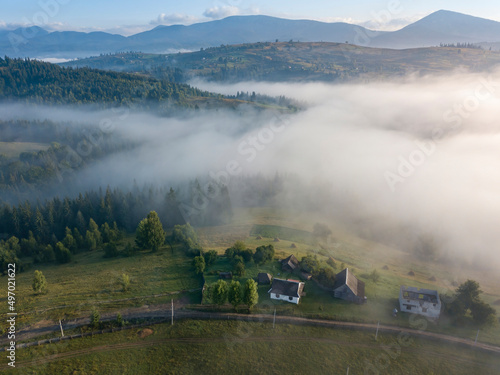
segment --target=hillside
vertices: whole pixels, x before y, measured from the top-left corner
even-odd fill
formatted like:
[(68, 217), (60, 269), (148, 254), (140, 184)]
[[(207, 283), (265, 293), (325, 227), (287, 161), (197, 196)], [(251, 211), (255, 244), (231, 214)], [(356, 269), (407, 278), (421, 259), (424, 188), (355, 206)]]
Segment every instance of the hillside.
[(416, 22), (407, 26), (400, 30), (377, 36), (368, 45), (375, 47), (398, 48), (413, 48), (429, 46), (436, 46), (442, 43), (465, 43), (494, 42), (499, 40), (500, 30), (500, 22), (490, 20), (445, 10), (441, 10), (431, 14)]
[(99, 54), (118, 53), (129, 51), (139, 51), (147, 53), (167, 53), (182, 50), (197, 50), (201, 48), (216, 47), (221, 45), (278, 41), (325, 42), (348, 43), (366, 46), (403, 49), (408, 48), (437, 46), (443, 43), (465, 43), (500, 42), (500, 22), (444, 10), (439, 10), (400, 30), (389, 32), (369, 30), (359, 25), (339, 22), (329, 23), (310, 20), (292, 20), (261, 15), (233, 16), (218, 20), (193, 24), (188, 26), (182, 25), (160, 26), (128, 37), (102, 32), (92, 32), (88, 33), (72, 31), (49, 32), (39, 27), (18, 28), (13, 30), (0, 30), (0, 49), (3, 54), (13, 57), (62, 58), (76, 58)]
[(361, 47), (343, 43), (313, 43), (279, 42), (277, 43), (261, 43), (226, 46), (201, 50), (197, 52), (162, 55), (136, 53), (108, 55), (78, 60), (62, 64), (63, 66), (88, 67), (121, 71), (142, 72), (158, 77), (171, 77), (178, 81), (186, 81), (195, 76), (217, 81), (265, 80), (272, 81), (346, 81), (362, 77), (366, 78), (379, 79), (416, 72), (422, 74), (446, 72), (459, 68), (463, 68), (473, 71), (485, 71), (500, 64), (500, 53), (472, 48), (459, 48), (441, 47), (399, 50), (384, 49)]
[(73, 105), (90, 104), (102, 108), (121, 105), (145, 109), (157, 109), (164, 114), (179, 110), (181, 108), (216, 109), (220, 108), (233, 109), (244, 103), (258, 109), (266, 109), (271, 107), (278, 110), (286, 110), (295, 109), (291, 101), (259, 95), (249, 100), (225, 97), (219, 94), (203, 91), (183, 83), (170, 82), (176, 78), (169, 75), (162, 75), (159, 79), (143, 74), (104, 71), (86, 67), (74, 69), (35, 60), (23, 59), (11, 59), (7, 57), (0, 60), (0, 101), (14, 101), (50, 105)]
[(87, 104), (91, 103), (100, 105), (113, 104), (124, 104), (129, 105), (138, 103), (154, 105), (166, 100), (174, 101), (179, 104), (186, 104), (192, 99), (202, 97), (209, 97), (214, 95), (183, 84), (172, 83), (142, 76), (123, 73), (107, 72), (87, 68), (77, 69), (63, 68), (59, 66), (34, 60), (12, 59), (11, 58), (0, 59), (0, 100), (18, 100), (35, 103), (46, 104)]

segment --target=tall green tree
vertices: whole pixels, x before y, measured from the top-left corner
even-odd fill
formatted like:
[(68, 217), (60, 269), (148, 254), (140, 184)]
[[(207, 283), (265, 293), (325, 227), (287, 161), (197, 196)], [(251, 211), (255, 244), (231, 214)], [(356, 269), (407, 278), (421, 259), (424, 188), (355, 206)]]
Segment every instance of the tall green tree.
[(222, 305), (226, 302), (227, 298), (228, 290), (228, 284), (223, 280), (219, 280), (214, 284), (212, 285), (211, 292), (211, 296), (212, 302), (218, 305)]
[(236, 262), (233, 267), (233, 274), (239, 277), (243, 276), (245, 273), (245, 266), (243, 262)]
[(45, 277), (41, 271), (37, 270), (35, 270), (33, 280), (32, 287), (35, 293), (38, 294), (43, 293), (47, 291), (47, 282)]
[(205, 268), (205, 260), (203, 256), (198, 256), (194, 258), (193, 262), (196, 274), (201, 274), (204, 272)]
[(483, 301), (479, 301), (474, 303), (471, 307), (471, 314), (475, 323), (479, 325), (497, 325), (498, 321), (496, 318), (496, 310), (491, 306)]
[(448, 313), (455, 318), (455, 323), (463, 323), (467, 318), (469, 313), (472, 319), (477, 325), (496, 324), (496, 310), (485, 302), (481, 300), (480, 294), (482, 293), (479, 283), (473, 280), (468, 280), (461, 284), (456, 290), (453, 301), (446, 307)]
[(57, 242), (55, 248), (55, 256), (57, 261), (62, 264), (64, 263), (68, 263), (72, 260), (72, 255), (70, 251), (65, 247), (63, 243), (59, 242)]
[(92, 251), (96, 250), (97, 246), (97, 241), (93, 232), (92, 232), (88, 230), (86, 231), (85, 242), (85, 247), (88, 251)]
[(153, 252), (158, 250), (161, 245), (165, 242), (165, 236), (166, 234), (161, 223), (157, 213), (155, 211), (151, 211), (147, 216), (147, 218), (143, 219), (139, 224), (136, 231), (136, 243), (139, 248), (146, 249), (151, 249)]
[(259, 265), (264, 264), (269, 261), (270, 261), (274, 258), (275, 250), (273, 245), (271, 244), (262, 246), (256, 248), (256, 251), (253, 255), (254, 262)]
[(98, 226), (95, 221), (91, 218), (89, 221), (88, 231), (89, 230), (95, 238), (96, 244), (98, 247), (102, 242), (102, 237)]
[(68, 248), (74, 254), (77, 248), (76, 240), (74, 238), (72, 234), (72, 232), (67, 226), (65, 229), (65, 236), (62, 242), (66, 248)]
[(258, 302), (258, 291), (256, 282), (252, 279), (248, 279), (245, 284), (244, 286), (243, 299), (244, 304), (247, 305), (249, 310), (251, 310)]
[(203, 256), (205, 259), (205, 263), (207, 267), (208, 267), (215, 263), (215, 262), (217, 258), (217, 252), (214, 250), (209, 250), (209, 251), (204, 253)]
[(241, 286), (239, 281), (234, 280), (230, 283), (228, 291), (228, 300), (231, 305), (236, 309), (237, 306), (241, 304), (242, 300)]

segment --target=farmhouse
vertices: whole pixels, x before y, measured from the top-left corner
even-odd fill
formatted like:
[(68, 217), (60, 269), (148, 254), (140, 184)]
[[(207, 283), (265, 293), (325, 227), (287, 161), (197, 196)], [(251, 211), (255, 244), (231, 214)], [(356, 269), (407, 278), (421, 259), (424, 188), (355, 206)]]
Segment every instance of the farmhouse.
[(335, 283), (333, 288), (334, 292), (334, 297), (358, 303), (362, 303), (366, 302), (365, 291), (365, 283), (362, 281), (357, 279), (353, 273), (346, 268), (335, 276)]
[(299, 266), (299, 262), (296, 257), (293, 254), (281, 261), (282, 266), (282, 270), (286, 272), (292, 272)]
[(441, 303), (438, 292), (434, 290), (420, 289), (413, 287), (401, 286), (399, 298), (400, 304), (400, 311), (418, 314), (434, 319), (438, 319), (441, 311)]
[(270, 294), (270, 298), (273, 299), (286, 301), (292, 303), (298, 304), (300, 300), (300, 297), (304, 295), (303, 291), (304, 283), (299, 281), (291, 280), (286, 280), (274, 278), (273, 280), (271, 289), (267, 292)]
[(219, 272), (219, 278), (222, 279), (232, 279), (232, 272)]
[(273, 276), (268, 273), (259, 273), (257, 277), (258, 284), (270, 284)]

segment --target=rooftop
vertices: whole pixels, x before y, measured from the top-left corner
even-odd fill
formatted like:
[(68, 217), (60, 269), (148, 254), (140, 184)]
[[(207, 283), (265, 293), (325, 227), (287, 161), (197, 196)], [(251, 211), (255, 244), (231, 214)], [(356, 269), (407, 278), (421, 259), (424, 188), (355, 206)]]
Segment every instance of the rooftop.
[(437, 303), (439, 299), (439, 295), (436, 290), (422, 289), (416, 288), (418, 287), (413, 287), (401, 286), (400, 290), (402, 296), (406, 299), (422, 301)]
[(347, 285), (357, 297), (365, 298), (365, 283), (362, 281), (357, 279), (353, 273), (347, 268), (337, 274), (335, 278), (334, 290), (344, 285)]
[(268, 293), (273, 293), (286, 296), (293, 297), (300, 297), (302, 293), (304, 287), (304, 283), (302, 282), (274, 278), (271, 288)]

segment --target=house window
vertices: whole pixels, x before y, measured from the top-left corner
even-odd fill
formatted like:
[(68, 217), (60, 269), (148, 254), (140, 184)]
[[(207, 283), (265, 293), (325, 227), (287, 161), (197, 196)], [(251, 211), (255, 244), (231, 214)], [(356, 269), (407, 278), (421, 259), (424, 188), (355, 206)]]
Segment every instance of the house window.
[(275, 294), (276, 298), (280, 298), (280, 295), (279, 294)]
[(427, 312), (427, 308), (422, 308), (422, 312), (425, 313)]
[(290, 296), (289, 299), (291, 302), (293, 299), (293, 297)]

